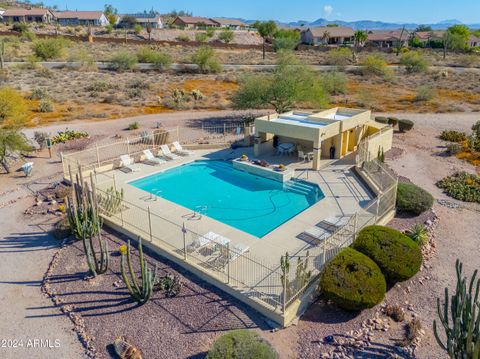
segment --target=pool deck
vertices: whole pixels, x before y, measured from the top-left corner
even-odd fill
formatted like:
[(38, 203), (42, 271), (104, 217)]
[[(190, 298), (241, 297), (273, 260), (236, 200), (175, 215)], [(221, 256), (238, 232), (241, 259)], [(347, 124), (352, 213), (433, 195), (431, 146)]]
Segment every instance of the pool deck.
[[(352, 215), (357, 212), (374, 197), (364, 183), (350, 170), (354, 163), (344, 160), (331, 163), (325, 162), (325, 167), (318, 171), (311, 170), (308, 163), (297, 162), (296, 157), (283, 157), (273, 156), (267, 159), (272, 163), (276, 161), (284, 163), (295, 170), (295, 177), (319, 185), (324, 194), (325, 198), (278, 227), (263, 237), (259, 238), (206, 216), (194, 215), (193, 211), (159, 197), (154, 198), (148, 193), (129, 184), (128, 182), (197, 160), (214, 159), (234, 159), (245, 153), (245, 149), (238, 150), (206, 151), (196, 151), (194, 155), (170, 161), (163, 165), (155, 166), (150, 166), (139, 163), (140, 172), (124, 173), (118, 170), (112, 171), (108, 175), (114, 173), (116, 188), (124, 188), (124, 199), (128, 202), (143, 208), (149, 207), (151, 212), (167, 220), (180, 225), (184, 224), (187, 229), (200, 235), (213, 231), (231, 240), (231, 245), (241, 243), (249, 247), (251, 252), (265, 264), (278, 264), (281, 256), (288, 252), (291, 256), (310, 247), (313, 243), (297, 238), (307, 228), (314, 226), (323, 219), (332, 216)], [(112, 182), (108, 180), (102, 182), (101, 176), (96, 187), (105, 189), (111, 186)], [(137, 218), (138, 214), (131, 212), (135, 209), (127, 209), (123, 214), (124, 218)], [(168, 238), (172, 235), (166, 232), (169, 228), (158, 228), (154, 229), (162, 234), (162, 238)], [(152, 223), (152, 227), (157, 227), (156, 223)]]

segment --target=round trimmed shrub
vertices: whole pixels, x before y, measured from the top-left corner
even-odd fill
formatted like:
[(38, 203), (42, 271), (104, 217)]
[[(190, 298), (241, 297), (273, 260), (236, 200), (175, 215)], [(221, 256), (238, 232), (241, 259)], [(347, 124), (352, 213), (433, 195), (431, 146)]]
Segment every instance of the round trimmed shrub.
[(382, 301), (386, 292), (386, 281), (379, 267), (374, 261), (363, 254), (351, 248), (346, 248), (340, 252), (337, 256), (326, 265), (321, 275), (319, 287), (326, 298), (332, 301), (342, 308), (351, 311), (357, 311), (373, 307)]
[(398, 183), (396, 205), (398, 210), (416, 215), (419, 215), (424, 212), (432, 208), (433, 203), (434, 199), (432, 195), (423, 189), (413, 184), (405, 183)]
[(386, 124), (388, 123), (388, 118), (380, 116), (376, 116), (378, 117), (375, 117), (375, 121), (379, 123)]
[(398, 124), (400, 132), (406, 132), (412, 130), (414, 126), (414, 122), (410, 120), (406, 119), (400, 119), (398, 122)]
[(393, 125), (391, 126), (396, 127), (399, 122), (399, 119), (395, 117), (388, 117), (388, 124)]
[(217, 339), (207, 354), (207, 359), (242, 358), (274, 359), (278, 358), (278, 354), (272, 346), (255, 332), (250, 330), (241, 329), (231, 331), (223, 335)]
[(361, 230), (353, 244), (353, 248), (371, 258), (381, 269), (387, 281), (392, 284), (401, 281), (407, 280), (416, 274), (419, 270), (422, 263), (422, 255), (420, 247), (411, 239), (404, 234), (394, 229), (382, 226), (375, 225), (369, 226)]

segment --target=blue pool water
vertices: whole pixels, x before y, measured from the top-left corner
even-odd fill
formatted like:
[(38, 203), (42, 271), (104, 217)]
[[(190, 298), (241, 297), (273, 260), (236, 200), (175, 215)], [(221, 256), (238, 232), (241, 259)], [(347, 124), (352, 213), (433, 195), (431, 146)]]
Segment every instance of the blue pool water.
[(324, 194), (317, 185), (301, 181), (293, 180), (283, 184), (279, 182), (256, 176), (234, 169), (231, 162), (219, 161), (196, 161), (151, 176), (130, 182), (131, 185), (150, 193), (157, 194), (161, 197), (182, 206), (198, 212), (243, 231), (258, 237), (262, 237), (283, 223), (324, 198)]

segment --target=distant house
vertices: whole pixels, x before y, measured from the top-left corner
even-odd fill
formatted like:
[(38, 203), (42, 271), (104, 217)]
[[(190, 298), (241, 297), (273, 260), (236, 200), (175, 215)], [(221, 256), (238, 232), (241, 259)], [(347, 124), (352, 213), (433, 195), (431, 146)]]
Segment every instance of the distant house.
[(109, 22), (107, 18), (102, 11), (63, 11), (61, 12), (55, 12), (54, 15), (56, 19), (58, 24), (66, 26), (71, 25), (83, 25), (102, 26), (106, 26)]
[(224, 28), (228, 28), (234, 30), (243, 30), (249, 27), (249, 26), (241, 21), (236, 19), (220, 18), (212, 18), (209, 20), (211, 20), (218, 24), (219, 27)]
[(477, 36), (473, 34), (470, 34), (470, 37), (468, 41), (468, 45), (471, 47), (480, 47), (480, 37)]
[(5, 11), (5, 9), (4, 8), (0, 8), (0, 18), (2, 16)]
[(148, 14), (133, 14), (132, 16), (135, 18), (137, 23), (143, 27), (147, 28), (145, 27), (151, 26), (151, 28), (155, 28), (159, 29), (164, 27), (162, 18), (158, 15)]
[[(437, 31), (423, 32), (417, 32), (412, 35), (414, 37), (421, 43), (426, 47), (431, 47), (432, 42), (442, 43), (444, 39), (446, 31), (438, 30)], [(480, 46), (480, 38), (474, 34), (470, 34), (468, 41), (468, 47), (475, 47)]]
[(402, 31), (403, 30), (390, 30), (388, 31), (368, 31), (368, 37), (367, 44), (374, 47), (387, 48), (397, 47), (400, 43), (404, 46), (408, 45), (408, 41), (411, 34), (406, 30)]
[(178, 27), (190, 29), (193, 29), (209, 27), (220, 27), (219, 23), (216, 22), (208, 18), (202, 17), (181, 16), (177, 16), (175, 20), (173, 21), (173, 25)]
[(41, 8), (13, 8), (5, 10), (2, 16), (3, 22), (28, 22), (49, 23), (53, 22), (54, 18), (54, 14), (50, 10)]
[(354, 32), (353, 28), (349, 27), (339, 27), (314, 27), (306, 29), (301, 32), (301, 39), (302, 43), (316, 46), (323, 45), (341, 45), (349, 42), (353, 42)]

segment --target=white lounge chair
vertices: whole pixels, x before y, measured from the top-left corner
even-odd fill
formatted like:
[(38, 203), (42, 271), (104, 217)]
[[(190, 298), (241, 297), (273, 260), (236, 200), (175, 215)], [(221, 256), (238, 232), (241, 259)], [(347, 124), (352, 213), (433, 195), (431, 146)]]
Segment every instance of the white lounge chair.
[(167, 162), (162, 158), (158, 157), (155, 157), (151, 151), (147, 149), (148, 150), (144, 150), (143, 152), (145, 156), (145, 160), (143, 162), (144, 164), (153, 166), (163, 164)]
[(317, 226), (333, 232), (339, 229), (347, 224), (351, 217), (352, 216), (333, 216), (325, 219), (318, 223)]
[(136, 172), (140, 171), (140, 168), (138, 166), (134, 165), (134, 160), (128, 155), (121, 155), (120, 158), (122, 165), (123, 166), (119, 169), (122, 171), (126, 173), (131, 172)]
[(164, 157), (168, 159), (173, 160), (180, 158), (179, 156), (171, 152), (167, 144), (160, 146), (163, 153)]
[(179, 142), (176, 141), (172, 143), (175, 149), (175, 152), (179, 154), (179, 155), (186, 156), (193, 155), (194, 153), (195, 152), (184, 149), (183, 148)]
[(230, 260), (232, 261), (236, 259), (242, 255), (243, 254), (249, 251), (249, 246), (246, 245), (242, 243), (239, 243), (235, 244), (230, 252)]
[(188, 247), (188, 250), (191, 252), (205, 247), (213, 243), (215, 243), (214, 241), (221, 236), (211, 231), (193, 241)]
[(312, 238), (319, 243), (320, 243), (327, 239), (331, 234), (331, 232), (319, 227), (315, 226), (310, 228), (309, 228), (303, 232), (307, 235), (307, 236)]

